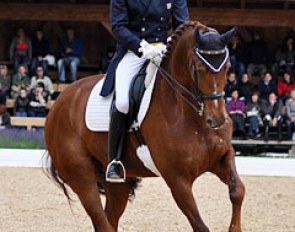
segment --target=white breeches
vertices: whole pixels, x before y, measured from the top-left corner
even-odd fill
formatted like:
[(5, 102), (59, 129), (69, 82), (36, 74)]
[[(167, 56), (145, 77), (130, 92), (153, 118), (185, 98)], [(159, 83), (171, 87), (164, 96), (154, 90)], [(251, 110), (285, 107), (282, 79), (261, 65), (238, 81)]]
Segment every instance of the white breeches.
[(146, 60), (147, 59), (141, 58), (140, 58), (134, 53), (130, 51), (128, 51), (122, 59), (118, 65), (116, 72), (115, 88), (116, 100), (115, 105), (119, 112), (127, 114), (129, 111), (129, 92), (131, 83), (134, 77), (139, 71), (143, 65)]

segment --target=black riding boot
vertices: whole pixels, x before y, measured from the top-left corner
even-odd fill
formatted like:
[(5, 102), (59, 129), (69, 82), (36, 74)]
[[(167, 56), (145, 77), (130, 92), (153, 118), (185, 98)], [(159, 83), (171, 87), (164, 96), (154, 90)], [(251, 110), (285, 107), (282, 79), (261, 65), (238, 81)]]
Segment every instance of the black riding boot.
[(124, 171), (124, 167), (122, 163), (120, 161), (122, 153), (125, 138), (127, 130), (127, 115), (118, 111), (114, 106), (111, 116), (109, 132), (108, 139), (108, 161), (109, 163), (107, 167), (106, 176), (106, 181), (111, 182), (124, 182), (124, 180), (125, 176), (122, 177), (121, 173), (122, 171), (124, 176), (125, 175)]

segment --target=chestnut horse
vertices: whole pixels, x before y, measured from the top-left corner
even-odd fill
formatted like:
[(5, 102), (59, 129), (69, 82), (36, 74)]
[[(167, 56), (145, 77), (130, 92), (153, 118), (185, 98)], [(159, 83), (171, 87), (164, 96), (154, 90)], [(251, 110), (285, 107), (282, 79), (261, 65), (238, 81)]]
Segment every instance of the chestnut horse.
[[(229, 188), (229, 193), (232, 206), (232, 216), (229, 228), (230, 232), (241, 232), (241, 207), (244, 195), (244, 186), (239, 177), (236, 170), (234, 157), (235, 153), (231, 143), (232, 123), (225, 110), (224, 95), (224, 89), (226, 81), (226, 74), (229, 68), (227, 44), (233, 35), (232, 30), (221, 35), (215, 30), (207, 27), (197, 22), (188, 22), (180, 27), (173, 35), (167, 46), (167, 52), (159, 69), (149, 110), (141, 126), (141, 133), (150, 151), (155, 164), (170, 189), (174, 199), (190, 223), (193, 231), (209, 231), (200, 216), (192, 191), (192, 185), (196, 178), (206, 172), (211, 172), (217, 175)], [(125, 209), (131, 192), (138, 177), (156, 177), (153, 173), (146, 168), (136, 155), (136, 150), (138, 143), (133, 133), (129, 133), (126, 138), (122, 160), (127, 170), (127, 178), (125, 183), (115, 184), (105, 182), (105, 171), (107, 163), (107, 142), (108, 134), (93, 132), (86, 128), (85, 119), (86, 104), (91, 90), (102, 76), (93, 76), (78, 81), (67, 88), (59, 97), (49, 113), (45, 128), (45, 139), (51, 162), (50, 174), (63, 190), (68, 198), (67, 185), (71, 188), (78, 196), (87, 213), (90, 217), (95, 231), (109, 232), (118, 230), (118, 222)], [(103, 189), (106, 196), (106, 207), (102, 205), (99, 189)]]

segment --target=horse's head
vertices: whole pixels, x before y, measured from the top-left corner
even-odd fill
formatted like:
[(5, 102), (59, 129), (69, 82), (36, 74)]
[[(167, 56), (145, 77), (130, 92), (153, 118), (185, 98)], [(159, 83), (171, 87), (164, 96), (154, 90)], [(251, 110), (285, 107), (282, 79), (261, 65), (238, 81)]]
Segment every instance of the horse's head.
[(202, 31), (198, 29), (195, 29), (195, 42), (193, 54), (193, 64), (194, 70), (193, 75), (199, 102), (204, 108), (204, 114), (206, 121), (211, 128), (218, 128), (223, 125), (226, 121), (227, 116), (225, 108), (224, 95), (224, 89), (226, 82), (226, 74), (230, 66), (228, 49), (226, 47), (237, 30), (234, 28), (223, 34), (219, 34), (215, 29), (207, 29)]

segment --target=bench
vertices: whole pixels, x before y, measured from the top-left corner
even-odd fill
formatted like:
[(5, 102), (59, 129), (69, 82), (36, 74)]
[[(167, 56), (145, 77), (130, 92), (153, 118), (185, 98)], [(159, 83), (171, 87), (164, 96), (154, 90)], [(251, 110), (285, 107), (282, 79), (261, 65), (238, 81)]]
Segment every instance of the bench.
[(10, 118), (11, 122), (11, 126), (22, 127), (26, 127), (28, 131), (29, 130), (32, 130), (33, 127), (44, 127), (46, 119), (47, 118), (33, 117), (12, 117)]
[[(6, 102), (6, 108), (10, 109), (14, 107), (15, 101), (15, 99), (7, 99)], [(47, 103), (47, 109), (50, 109), (53, 105), (55, 102), (55, 100), (49, 100)]]

